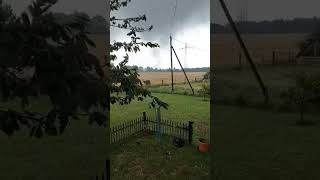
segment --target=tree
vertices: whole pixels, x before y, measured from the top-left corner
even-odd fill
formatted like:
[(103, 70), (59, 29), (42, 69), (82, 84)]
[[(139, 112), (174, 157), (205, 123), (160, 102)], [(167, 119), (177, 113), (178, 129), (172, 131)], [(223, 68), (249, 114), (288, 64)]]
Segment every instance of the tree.
[[(88, 38), (85, 27), (88, 22), (88, 17), (81, 14), (69, 22), (59, 22), (49, 10), (58, 1), (54, 0), (37, 0), (32, 2), (28, 7), (28, 11), (22, 13), (19, 17), (13, 14), (11, 8), (0, 1), (1, 16), (0, 33), (1, 38), (0, 47), (0, 76), (1, 82), (0, 86), (1, 100), (2, 104), (6, 103), (15, 104), (16, 100), (20, 101), (20, 106), (14, 105), (11, 107), (7, 106), (3, 106), (0, 111), (0, 129), (9, 136), (24, 126), (30, 128), (30, 135), (40, 138), (44, 135), (57, 135), (63, 133), (65, 129), (72, 119), (78, 119), (83, 115), (89, 117), (90, 123), (97, 123), (105, 126), (107, 117), (106, 112), (96, 110), (108, 108), (107, 84), (103, 81), (104, 77), (104, 72), (100, 65), (97, 57), (89, 52), (88, 47), (96, 45)], [(50, 104), (46, 112), (42, 112), (32, 107), (31, 99), (39, 99), (43, 97), (48, 97)]]
[[(140, 51), (141, 46), (152, 48), (156, 48), (160, 46), (156, 43), (139, 41), (142, 39), (136, 34), (153, 30), (153, 26), (146, 27), (142, 27), (135, 25), (147, 20), (146, 15), (141, 15), (136, 17), (122, 18), (118, 18), (115, 16), (111, 15), (110, 20), (110, 24), (111, 28), (118, 28), (128, 30), (127, 36), (131, 37), (131, 42), (112, 42), (110, 52), (110, 65), (111, 69), (110, 73), (110, 77), (112, 80), (110, 90), (111, 95), (111, 104), (119, 103), (120, 105), (129, 104), (133, 99), (137, 99), (138, 101), (142, 101), (147, 98), (151, 98), (152, 100), (149, 107), (154, 107), (158, 106), (166, 108), (168, 107), (168, 105), (152, 95), (148, 90), (143, 87), (143, 83), (141, 81), (138, 77), (139, 76), (137, 67), (133, 68), (128, 67), (127, 65), (129, 58), (127, 53), (123, 60), (117, 65), (115, 65), (114, 62), (118, 57), (114, 53), (122, 48), (127, 52), (132, 52), (136, 53)], [(111, 13), (120, 9), (127, 6), (132, 0), (110, 0), (110, 7)]]
[[(135, 98), (142, 100), (147, 97), (152, 97), (151, 107), (157, 104), (167, 108), (167, 105), (143, 89), (135, 71), (126, 67), (128, 56), (123, 62), (116, 66), (101, 63), (95, 55), (89, 52), (89, 46), (96, 46), (88, 37), (86, 30), (89, 20), (87, 15), (80, 13), (76, 14), (72, 19), (65, 21), (59, 21), (50, 10), (57, 0), (34, 0), (27, 11), (18, 16), (13, 14), (11, 8), (0, 0), (0, 93), (1, 97), (0, 120), (0, 130), (10, 136), (23, 127), (30, 128), (30, 136), (41, 137), (45, 135), (58, 135), (63, 133), (70, 122), (83, 116), (88, 118), (90, 124), (95, 123), (106, 126), (109, 117), (110, 103), (128, 104)], [(32, 102), (43, 97), (48, 97), (50, 105), (44, 113), (32, 106)], [(115, 43), (112, 47), (113, 52), (123, 47), (130, 50), (134, 43)], [(115, 3), (111, 1), (111, 9), (116, 9), (122, 5)], [(110, 96), (108, 92), (125, 94), (124, 96), (114, 95)], [(124, 24), (131, 21), (129, 17)], [(146, 44), (154, 47), (153, 43)], [(133, 46), (136, 51), (138, 46)], [(14, 103), (19, 102), (19, 107)], [(136, 33), (132, 30), (131, 35)]]

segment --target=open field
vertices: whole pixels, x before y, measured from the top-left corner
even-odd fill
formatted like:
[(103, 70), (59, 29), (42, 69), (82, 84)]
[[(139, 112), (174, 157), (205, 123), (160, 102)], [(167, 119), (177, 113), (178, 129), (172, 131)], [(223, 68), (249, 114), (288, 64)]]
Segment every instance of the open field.
[(279, 180), (300, 180), (305, 179), (307, 180), (320, 179), (318, 164), (320, 160), (319, 152), (320, 146), (319, 116), (307, 116), (308, 119), (318, 122), (318, 126), (298, 126), (294, 123), (299, 119), (299, 114), (285, 113), (276, 113), (263, 110), (259, 110), (229, 106), (215, 106), (213, 119), (214, 125), (214, 142), (213, 146), (214, 162), (214, 179), (219, 180)]
[[(149, 80), (151, 81), (151, 85), (161, 85), (163, 79), (164, 84), (171, 84), (171, 72), (141, 72), (140, 75), (140, 79), (143, 80)], [(188, 77), (189, 81), (193, 81), (202, 79), (204, 74), (207, 72), (186, 72), (186, 73)], [(173, 75), (174, 83), (182, 83), (187, 82), (183, 72), (174, 72)]]
[[(272, 64), (272, 51), (282, 51), (277, 54), (280, 62), (288, 63), (289, 52), (293, 56), (295, 56), (299, 50), (298, 47), (298, 43), (302, 41), (306, 36), (306, 34), (243, 34), (242, 36), (246, 44), (253, 59), (256, 63), (265, 64)], [(239, 65), (239, 54), (241, 51), (238, 43), (235, 38), (234, 34), (211, 34), (212, 38), (211, 49), (214, 57), (213, 63), (215, 67), (222, 66)], [(242, 54), (242, 64), (248, 64)]]
[[(174, 94), (187, 95), (198, 96), (202, 96), (202, 94), (198, 91), (203, 88), (201, 87), (205, 82), (191, 82), (192, 87), (194, 90), (194, 94), (193, 94), (191, 89), (188, 83), (176, 84), (174, 86)], [(165, 85), (163, 86), (155, 86), (149, 87), (149, 90), (154, 93), (166, 93), (171, 94), (172, 89), (171, 85)]]
[[(217, 69), (215, 75), (215, 79), (216, 79), (214, 91), (216, 101), (218, 101), (226, 103), (239, 100), (239, 98), (244, 99), (246, 104), (255, 104), (263, 102), (263, 95), (259, 85), (253, 74), (252, 70), (249, 68), (241, 70), (234, 70), (230, 69), (226, 70), (221, 70)], [(279, 108), (282, 106), (283, 100), (280, 95), (284, 91), (288, 88), (295, 85), (294, 73), (304, 72), (311, 73), (317, 73), (320, 66), (316, 65), (299, 65), (295, 66), (262, 66), (257, 68), (265, 84), (268, 88), (271, 102)]]

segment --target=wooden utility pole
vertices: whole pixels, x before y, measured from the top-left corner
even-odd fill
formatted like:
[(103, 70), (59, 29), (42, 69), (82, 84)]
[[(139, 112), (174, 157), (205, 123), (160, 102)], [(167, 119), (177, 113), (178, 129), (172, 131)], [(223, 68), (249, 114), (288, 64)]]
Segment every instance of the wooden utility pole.
[(268, 91), (262, 80), (250, 55), (248, 50), (245, 45), (237, 28), (232, 18), (224, 1), (223, 0), (219, 0), (219, 1), (226, 16), (232, 28), (243, 51), (246, 58), (249, 62), (256, 78), (262, 90), (265, 97), (265, 103), (267, 104), (269, 101), (269, 96)]
[(185, 72), (183, 67), (182, 66), (178, 57), (173, 47), (172, 48), (172, 49), (176, 57), (183, 72), (188, 82), (194, 96), (194, 89), (193, 89), (191, 84)]
[(173, 82), (173, 66), (172, 51), (172, 36), (170, 36), (170, 51), (171, 65), (171, 77), (172, 83), (171, 81), (172, 85), (171, 83), (172, 87), (172, 93), (174, 91)]

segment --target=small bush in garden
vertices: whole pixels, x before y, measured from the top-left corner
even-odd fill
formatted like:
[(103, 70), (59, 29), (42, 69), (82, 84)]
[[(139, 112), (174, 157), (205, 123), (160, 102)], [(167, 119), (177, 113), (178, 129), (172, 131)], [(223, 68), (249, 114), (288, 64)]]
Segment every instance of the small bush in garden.
[(319, 105), (320, 103), (320, 78), (319, 74), (313, 75), (308, 74), (304, 72), (301, 72), (294, 75), (295, 82), (296, 82), (294, 86), (290, 87), (285, 91), (281, 93), (281, 99), (282, 97), (284, 103), (283, 104), (291, 105), (291, 104), (298, 108), (300, 112), (300, 118), (297, 124), (302, 125), (306, 124), (310, 124), (309, 121), (305, 120), (304, 118), (304, 114), (306, 110), (306, 107), (311, 104), (314, 105)]

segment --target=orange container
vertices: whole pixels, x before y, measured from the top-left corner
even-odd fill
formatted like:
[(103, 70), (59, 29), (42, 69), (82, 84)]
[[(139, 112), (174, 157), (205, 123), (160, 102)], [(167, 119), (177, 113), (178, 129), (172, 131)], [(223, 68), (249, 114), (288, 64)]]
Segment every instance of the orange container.
[(198, 149), (200, 152), (205, 153), (209, 152), (210, 146), (209, 148), (209, 143), (207, 143), (202, 140), (200, 140), (199, 144)]

